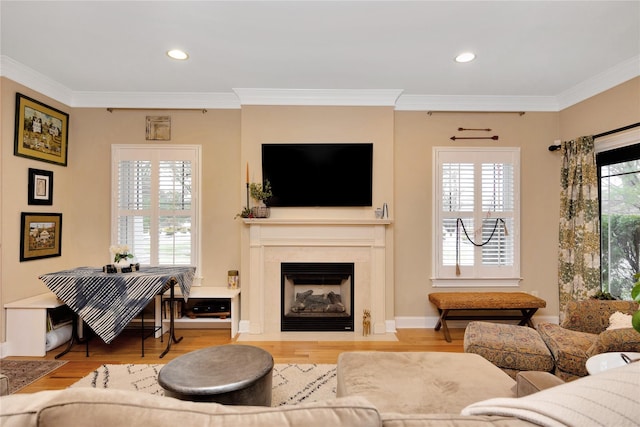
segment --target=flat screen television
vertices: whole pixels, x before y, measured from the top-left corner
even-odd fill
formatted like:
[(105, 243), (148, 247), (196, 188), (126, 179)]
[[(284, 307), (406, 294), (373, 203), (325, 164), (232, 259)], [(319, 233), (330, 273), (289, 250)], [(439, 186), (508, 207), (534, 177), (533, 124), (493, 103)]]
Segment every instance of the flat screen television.
[(372, 206), (373, 143), (271, 143), (262, 145), (262, 167), (263, 181), (268, 180), (271, 184), (273, 195), (268, 202), (269, 207), (343, 207)]

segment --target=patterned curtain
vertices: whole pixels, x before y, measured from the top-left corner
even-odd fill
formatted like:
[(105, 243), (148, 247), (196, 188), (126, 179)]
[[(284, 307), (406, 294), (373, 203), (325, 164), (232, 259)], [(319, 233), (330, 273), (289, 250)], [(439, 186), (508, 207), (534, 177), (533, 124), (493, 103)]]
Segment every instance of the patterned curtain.
[(597, 170), (593, 137), (585, 136), (561, 144), (563, 159), (561, 174), (561, 186), (559, 236), (559, 293), (561, 322), (565, 305), (568, 301), (583, 300), (594, 294), (600, 287), (600, 231)]

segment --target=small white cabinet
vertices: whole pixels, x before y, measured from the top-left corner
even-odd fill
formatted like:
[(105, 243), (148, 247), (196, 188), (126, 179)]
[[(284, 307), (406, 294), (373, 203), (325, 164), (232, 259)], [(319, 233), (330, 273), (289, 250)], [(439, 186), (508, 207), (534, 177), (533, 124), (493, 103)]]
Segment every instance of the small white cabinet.
[(7, 355), (16, 356), (46, 356), (47, 310), (64, 305), (65, 304), (52, 293), (46, 293), (5, 304), (4, 307), (6, 311), (6, 340), (9, 347)]
[[(221, 328), (230, 327), (232, 339), (237, 335), (240, 315), (239, 311), (240, 307), (240, 289), (230, 289), (223, 287), (191, 286), (188, 303), (192, 303), (196, 300), (219, 299), (228, 299), (230, 304), (230, 315), (225, 318), (209, 317), (201, 317), (191, 318), (182, 313), (182, 316), (175, 319), (175, 328)], [(169, 332), (170, 318), (163, 313), (162, 323), (163, 327), (163, 333)], [(185, 302), (178, 286), (175, 286), (174, 300)], [(170, 299), (170, 291), (166, 291), (163, 295), (163, 302)]]

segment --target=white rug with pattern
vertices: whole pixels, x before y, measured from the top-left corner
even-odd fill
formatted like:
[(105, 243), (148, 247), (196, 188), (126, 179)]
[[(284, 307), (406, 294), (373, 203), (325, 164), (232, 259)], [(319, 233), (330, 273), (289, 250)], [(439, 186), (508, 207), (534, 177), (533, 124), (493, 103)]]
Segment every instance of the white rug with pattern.
[[(335, 398), (336, 394), (336, 364), (275, 364), (273, 370), (272, 393), (272, 406), (277, 406)], [(158, 373), (163, 366), (162, 364), (106, 364), (91, 373), (72, 385), (71, 387), (109, 388), (144, 392), (152, 394), (163, 395), (164, 391), (157, 381)]]

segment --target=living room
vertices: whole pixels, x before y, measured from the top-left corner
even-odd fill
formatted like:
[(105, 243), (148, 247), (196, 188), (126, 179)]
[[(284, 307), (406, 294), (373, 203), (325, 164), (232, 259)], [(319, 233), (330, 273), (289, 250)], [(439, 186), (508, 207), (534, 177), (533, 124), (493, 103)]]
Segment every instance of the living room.
[[(552, 94), (557, 108), (514, 108), (509, 111), (468, 107), (461, 97), (453, 108), (407, 107), (400, 92), (362, 88), (355, 94), (378, 98), (376, 104), (344, 105), (338, 90), (334, 102), (318, 101), (308, 105), (261, 104), (255, 102), (247, 91), (230, 92), (231, 103), (198, 107), (130, 105), (126, 96), (109, 98), (113, 103), (77, 105), (83, 90), (61, 90), (49, 81), (32, 77), (28, 68), (3, 55), (1, 83), (2, 193), (0, 220), (2, 241), (0, 301), (2, 305), (49, 291), (39, 277), (43, 274), (83, 266), (100, 267), (110, 262), (111, 230), (111, 148), (113, 144), (135, 145), (156, 144), (145, 139), (145, 119), (151, 115), (171, 116), (171, 140), (159, 144), (199, 145), (202, 151), (201, 248), (197, 275), (202, 286), (226, 286), (228, 270), (240, 271), (240, 322), (245, 321), (241, 334), (251, 333), (251, 307), (260, 304), (248, 290), (251, 286), (249, 225), (236, 216), (246, 204), (247, 168), (251, 183), (261, 181), (261, 147), (263, 143), (370, 142), (374, 145), (372, 206), (352, 208), (271, 208), (271, 220), (375, 221), (375, 208), (388, 204), (389, 224), (385, 226), (384, 291), (381, 309), (373, 321), (383, 326), (385, 334), (409, 329), (413, 340), (420, 340), (420, 331), (442, 340), (433, 348), (448, 349), (440, 334), (431, 331), (438, 319), (437, 309), (428, 302), (428, 294), (440, 289), (433, 287), (433, 147), (517, 147), (520, 151), (520, 278), (518, 286), (505, 289), (533, 293), (547, 302), (536, 314), (533, 321), (558, 322), (560, 311), (558, 291), (558, 230), (561, 154), (548, 151), (548, 146), (584, 135), (593, 135), (640, 122), (640, 76), (624, 71), (637, 65), (637, 55), (598, 79), (574, 82), (565, 92)], [(69, 114), (68, 164), (62, 167), (14, 155), (16, 92)], [(61, 256), (20, 262), (20, 213), (30, 211), (63, 213)], [(48, 169), (54, 172), (53, 205), (42, 208), (27, 205), (28, 168)], [(6, 313), (0, 317), (0, 348), (7, 346)], [(499, 136), (499, 140), (451, 140), (451, 136)], [(503, 287), (444, 289), (448, 290), (505, 291)], [(455, 351), (461, 351), (461, 329), (454, 334)], [(458, 128), (488, 129), (492, 132), (459, 132)], [(583, 97), (568, 96), (589, 85)], [(212, 331), (214, 341), (221, 339), (219, 331)], [(309, 94), (302, 89), (299, 99)]]

